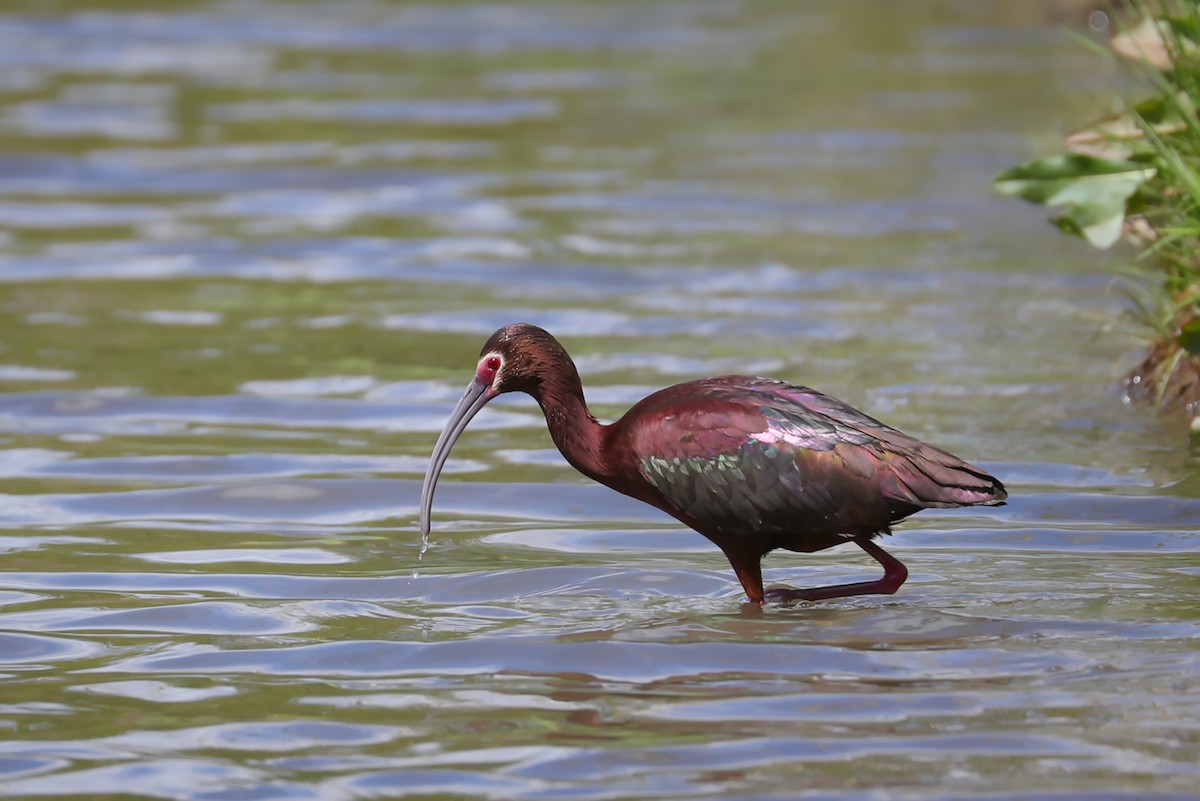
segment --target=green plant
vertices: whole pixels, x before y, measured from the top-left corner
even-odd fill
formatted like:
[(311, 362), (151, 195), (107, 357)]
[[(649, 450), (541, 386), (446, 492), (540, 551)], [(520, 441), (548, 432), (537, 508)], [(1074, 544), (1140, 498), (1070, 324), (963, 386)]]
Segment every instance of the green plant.
[(1153, 332), (1148, 353), (1125, 381), (1131, 392), (1161, 403), (1183, 402), (1190, 408), (1200, 404), (1200, 115), (1200, 0), (1132, 6), (1140, 21), (1123, 29), (1104, 51), (1110, 58), (1122, 57), (1143, 75), (1155, 93), (1119, 114), (1104, 117), (1065, 138), (1066, 152), (1032, 161), (999, 174), (993, 183), (998, 191), (1060, 209), (1053, 220), (1062, 230), (1081, 236), (1094, 246), (1106, 249), (1124, 238), (1142, 250), (1134, 271), (1143, 275), (1141, 297), (1133, 308), (1141, 324)]

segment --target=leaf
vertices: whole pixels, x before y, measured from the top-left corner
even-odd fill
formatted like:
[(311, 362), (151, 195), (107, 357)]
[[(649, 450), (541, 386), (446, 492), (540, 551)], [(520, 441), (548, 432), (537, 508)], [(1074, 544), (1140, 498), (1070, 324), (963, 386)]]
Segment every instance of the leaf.
[(997, 175), (993, 183), (997, 191), (1049, 206), (1062, 206), (1063, 210), (1059, 224), (1066, 230), (1075, 230), (1096, 248), (1108, 248), (1119, 239), (1126, 209), (1126, 201), (1137, 191), (1138, 187), (1156, 174), (1156, 170), (1137, 162), (1110, 160), (1079, 154), (1062, 154), (1033, 161)]
[(1177, 107), (1190, 102), (1184, 93), (1179, 93), (1170, 103), (1165, 97), (1155, 97), (1140, 102), (1129, 111), (1109, 115), (1067, 135), (1064, 140), (1067, 151), (1111, 161), (1125, 161), (1138, 152), (1144, 153), (1151, 150), (1145, 141), (1148, 129), (1161, 137), (1176, 134), (1186, 130), (1188, 125)]
[(1180, 333), (1177, 338), (1178, 345), (1192, 355), (1200, 353), (1200, 319), (1193, 319), (1182, 326)]
[(1200, 45), (1200, 19), (1194, 15), (1188, 16), (1170, 16), (1165, 20), (1175, 42), (1181, 49), (1193, 47)]
[(1170, 70), (1172, 62), (1169, 46), (1169, 37), (1170, 27), (1168, 22), (1146, 17), (1138, 24), (1113, 37), (1110, 43), (1113, 50), (1126, 58), (1147, 63), (1159, 70)]

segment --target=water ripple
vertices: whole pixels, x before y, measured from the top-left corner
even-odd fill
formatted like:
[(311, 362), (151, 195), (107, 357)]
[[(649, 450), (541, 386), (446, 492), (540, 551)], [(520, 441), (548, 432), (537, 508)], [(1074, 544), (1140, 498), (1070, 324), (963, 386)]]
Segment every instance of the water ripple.
[[(1044, 4), (644, 2), (640, 4), (338, 1), (123, 4), (76, 1), (0, 12), (0, 385), (0, 778), (4, 796), (326, 799), (428, 795), (507, 799), (751, 798), (755, 799), (1153, 801), (1194, 797), (1199, 628), (1194, 603), (1200, 508), (1182, 420), (1140, 412), (1104, 389), (1136, 346), (1100, 326), (1125, 310), (1111, 272), (1128, 254), (1097, 254), (1054, 232), (1038, 211), (988, 194), (990, 176), (1023, 159), (1096, 75), (1094, 60), (1056, 30), (1062, 9)], [(1013, 492), (1007, 507), (928, 511), (901, 524), (885, 543), (911, 570), (900, 594), (764, 607), (749, 604), (720, 550), (659, 511), (582, 480), (551, 445), (537, 406), (524, 397), (496, 401), (460, 440), (438, 491), (431, 548), (422, 556), (416, 518), (425, 462), (489, 332), (521, 318), (550, 327), (574, 354), (597, 413), (611, 417), (661, 385), (706, 374), (756, 372), (814, 385), (996, 472)], [(879, 566), (855, 547), (807, 555), (773, 552), (763, 563), (767, 583), (799, 587), (876, 578)]]

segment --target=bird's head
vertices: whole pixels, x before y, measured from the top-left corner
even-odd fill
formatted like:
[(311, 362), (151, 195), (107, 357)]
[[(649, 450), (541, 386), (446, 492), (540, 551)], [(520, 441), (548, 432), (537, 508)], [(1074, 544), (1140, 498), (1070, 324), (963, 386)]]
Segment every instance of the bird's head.
[(455, 407), (435, 446), (422, 488), (420, 519), (422, 536), (428, 535), (433, 492), (440, 473), (453, 445), (475, 415), (493, 398), (504, 393), (516, 391), (526, 392), (542, 403), (544, 386), (550, 381), (566, 382), (571, 386), (578, 386), (578, 375), (570, 358), (560, 343), (545, 330), (525, 322), (503, 326), (491, 336), (482, 348), (473, 379)]
[[(475, 383), (486, 386), (486, 392), (492, 397), (506, 392), (521, 391), (537, 397), (546, 379), (564, 372), (574, 373), (573, 365), (563, 346), (545, 330), (528, 323), (518, 323), (503, 326), (489, 338), (481, 350), (475, 376)], [(572, 365), (568, 371), (565, 365)]]

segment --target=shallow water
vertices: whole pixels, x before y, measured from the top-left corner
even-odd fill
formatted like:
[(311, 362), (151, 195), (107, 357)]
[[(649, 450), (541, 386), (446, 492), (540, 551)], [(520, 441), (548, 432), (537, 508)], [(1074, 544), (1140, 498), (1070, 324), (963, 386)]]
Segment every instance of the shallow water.
[[(1086, 29), (1086, 12), (1040, 3), (587, 3), (183, 2), (170, 5), (76, 0), (0, 10), (0, 796), (25, 798), (336, 799), (412, 796), (506, 798), (1166, 799), (1196, 797), (1200, 744), (1200, 489), (1180, 421), (1124, 404), (1114, 381), (1138, 345), (1106, 326), (1126, 305), (1112, 278), (1127, 254), (1097, 254), (1047, 227), (1040, 211), (990, 194), (991, 174), (1055, 145), (1055, 135), (1105, 105), (1112, 75), (1061, 28)], [(493, 328), (523, 318), (554, 330), (576, 355), (594, 410), (609, 420), (654, 387), (730, 370), (764, 373), (819, 387), (996, 472), (1013, 492), (1005, 508), (923, 512), (886, 543), (912, 570), (899, 595), (751, 608), (719, 551), (659, 513), (580, 479), (553, 450), (535, 406), (523, 396), (493, 403), (458, 444), (438, 491), (431, 548), (420, 561), (416, 517), (421, 476), (433, 442)], [(767, 557), (767, 582), (803, 586), (869, 578), (879, 569), (855, 550)]]

